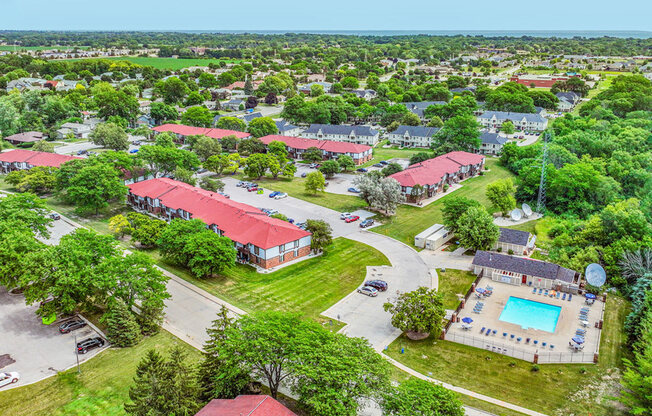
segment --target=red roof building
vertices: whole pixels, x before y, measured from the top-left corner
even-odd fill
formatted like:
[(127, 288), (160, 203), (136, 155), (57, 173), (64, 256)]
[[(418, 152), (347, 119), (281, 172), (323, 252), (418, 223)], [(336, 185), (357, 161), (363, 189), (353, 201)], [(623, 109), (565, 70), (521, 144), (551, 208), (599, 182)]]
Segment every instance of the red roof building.
[(553, 86), (555, 82), (562, 81), (566, 81), (569, 77), (555, 77), (547, 75), (535, 75), (533, 76), (524, 75), (520, 76), (515, 76), (510, 78), (510, 81), (514, 82), (530, 87), (533, 85), (537, 88), (549, 88)]
[(233, 399), (213, 399), (194, 416), (295, 416), (297, 415), (271, 397), (266, 395), (241, 395)]
[(220, 139), (230, 135), (233, 135), (240, 139), (246, 138), (252, 136), (248, 133), (239, 131), (214, 128), (206, 128), (175, 124), (166, 124), (152, 128), (155, 133), (170, 132), (175, 133), (181, 143), (185, 142), (185, 137), (196, 135), (204, 135), (211, 138)]
[[(400, 172), (389, 175), (401, 184), (403, 192), (406, 196), (407, 200), (411, 202), (417, 202), (422, 199), (431, 197), (442, 191), (445, 184), (451, 185), (467, 178), (478, 174), (483, 169), (485, 158), (483, 155), (460, 151), (452, 152), (412, 165)], [(413, 188), (417, 185), (423, 186), (423, 195), (413, 195)]]
[(7, 173), (16, 170), (27, 170), (39, 166), (44, 166), (58, 168), (64, 163), (81, 158), (71, 156), (61, 155), (54, 153), (33, 151), (22, 149), (16, 149), (0, 153), (0, 168), (3, 173)]
[(308, 148), (315, 147), (321, 150), (325, 159), (337, 158), (341, 155), (347, 155), (351, 156), (356, 164), (362, 164), (372, 159), (372, 147), (365, 145), (338, 141), (309, 139), (298, 137), (275, 135), (269, 135), (259, 138), (263, 143), (267, 145), (273, 141), (277, 141), (285, 143), (289, 154), (294, 158), (301, 159), (301, 156)]
[(207, 224), (210, 229), (234, 241), (241, 261), (249, 261), (263, 268), (270, 268), (306, 255), (310, 253), (311, 234), (288, 222), (270, 217), (257, 208), (231, 200), (221, 194), (212, 192), (178, 181), (166, 178), (157, 178), (139, 182), (129, 185), (128, 203), (137, 209), (144, 210), (168, 220), (176, 218), (189, 219), (198, 218)]
[[(225, 89), (231, 90), (236, 89), (244, 89), (245, 87), (245, 82), (243, 81), (237, 81), (225, 87)], [(262, 80), (253, 80), (252, 85), (254, 90), (257, 90), (258, 88), (263, 82)]]

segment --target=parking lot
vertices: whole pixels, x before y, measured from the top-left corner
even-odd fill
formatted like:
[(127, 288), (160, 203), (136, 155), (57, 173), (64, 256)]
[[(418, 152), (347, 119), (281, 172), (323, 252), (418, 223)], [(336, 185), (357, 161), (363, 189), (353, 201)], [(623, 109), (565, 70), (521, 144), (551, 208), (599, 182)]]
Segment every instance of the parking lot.
[[(0, 332), (2, 339), (0, 346), (0, 372), (17, 372), (21, 375), (19, 382), (2, 388), (4, 390), (35, 382), (76, 365), (75, 342), (75, 335), (78, 341), (98, 335), (89, 325), (67, 334), (60, 334), (58, 329), (59, 321), (48, 326), (41, 323), (41, 319), (35, 313), (38, 305), (26, 306), (22, 295), (10, 295), (5, 288), (0, 286)], [(83, 355), (79, 355), (80, 362), (88, 360), (105, 348), (105, 347), (92, 350)]]

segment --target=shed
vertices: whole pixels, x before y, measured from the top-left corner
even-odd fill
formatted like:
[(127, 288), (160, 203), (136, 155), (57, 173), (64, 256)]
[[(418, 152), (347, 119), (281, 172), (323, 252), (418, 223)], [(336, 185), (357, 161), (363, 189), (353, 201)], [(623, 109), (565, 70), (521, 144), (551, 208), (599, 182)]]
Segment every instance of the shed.
[(440, 228), (432, 234), (426, 238), (425, 248), (429, 250), (436, 250), (449, 241), (453, 238), (454, 234), (442, 225), (438, 224), (436, 225), (440, 225)]
[(444, 227), (442, 224), (435, 224), (430, 227), (415, 236), (414, 245), (419, 248), (426, 248), (426, 239), (430, 236), (435, 233), (439, 230)]

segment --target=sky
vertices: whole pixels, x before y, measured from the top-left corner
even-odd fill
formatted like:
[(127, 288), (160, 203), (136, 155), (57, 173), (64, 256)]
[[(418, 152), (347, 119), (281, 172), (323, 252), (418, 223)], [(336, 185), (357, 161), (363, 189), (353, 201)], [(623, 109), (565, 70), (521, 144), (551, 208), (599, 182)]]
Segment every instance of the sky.
[(285, 0), (195, 0), (191, 1), (169, 0), (0, 0), (0, 30), (212, 30), (282, 30), (287, 32), (306, 30), (575, 30), (639, 30), (652, 31), (652, 0), (550, 0), (542, 1), (520, 0), (391, 0), (331, 0), (327, 1)]

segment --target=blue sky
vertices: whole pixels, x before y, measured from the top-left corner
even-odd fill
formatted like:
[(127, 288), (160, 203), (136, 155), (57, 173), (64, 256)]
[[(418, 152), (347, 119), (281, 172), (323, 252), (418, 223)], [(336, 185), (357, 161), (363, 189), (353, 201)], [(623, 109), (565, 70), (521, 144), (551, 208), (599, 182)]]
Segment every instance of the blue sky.
[(169, 0), (0, 0), (0, 30), (186, 30), (285, 30), (289, 31), (308, 30), (643, 30), (652, 31), (652, 0), (549, 0), (543, 1), (521, 0), (409, 0), (405, 1), (373, 0), (332, 0), (328, 1), (284, 0), (197, 0), (191, 1)]

